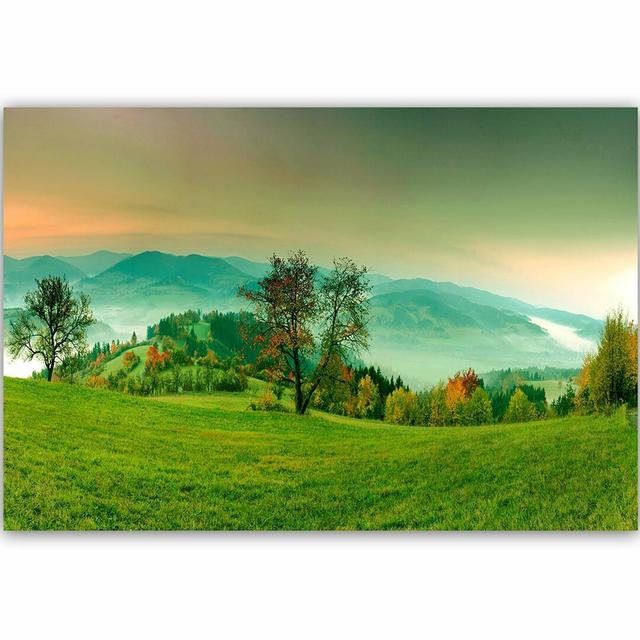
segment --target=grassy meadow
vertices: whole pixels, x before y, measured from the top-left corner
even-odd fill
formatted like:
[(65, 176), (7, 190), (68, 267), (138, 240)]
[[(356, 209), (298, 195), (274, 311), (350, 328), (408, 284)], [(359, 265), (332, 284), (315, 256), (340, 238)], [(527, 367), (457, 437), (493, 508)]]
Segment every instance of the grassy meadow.
[(124, 365), (124, 354), (130, 351), (136, 354), (140, 358), (140, 362), (130, 371), (130, 375), (141, 375), (144, 371), (144, 365), (147, 352), (149, 348), (149, 344), (143, 344), (124, 351), (116, 357), (107, 361), (104, 366), (103, 374), (107, 376), (110, 374), (116, 374)]
[(246, 407), (260, 388), (256, 382), (244, 393), (185, 394), (146, 398), (64, 384), (4, 378), (4, 525), (6, 529), (245, 529), (252, 530), (369, 529), (499, 530), (600, 529), (637, 529), (637, 428), (620, 412), (609, 417), (577, 417), (522, 424), (434, 428), (397, 426), (314, 412), (310, 415), (252, 412)]
[(558, 379), (556, 380), (539, 380), (524, 383), (529, 384), (534, 387), (544, 389), (547, 402), (550, 403), (554, 401), (567, 391), (567, 387), (568, 381)]

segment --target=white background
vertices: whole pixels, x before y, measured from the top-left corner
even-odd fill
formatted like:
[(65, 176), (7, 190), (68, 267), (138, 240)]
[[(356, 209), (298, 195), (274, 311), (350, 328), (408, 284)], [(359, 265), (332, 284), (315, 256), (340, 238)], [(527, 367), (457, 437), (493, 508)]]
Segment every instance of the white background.
[[(427, 534), (20, 534), (0, 532), (0, 636), (4, 638), (152, 638), (221, 637), (328, 638), (338, 637), (531, 638), (615, 638), (637, 634), (640, 539), (638, 534)], [(180, 2), (27, 2), (11, 0), (0, 11), (0, 89), (3, 106), (38, 105), (598, 105), (639, 105), (638, 2), (403, 2)]]

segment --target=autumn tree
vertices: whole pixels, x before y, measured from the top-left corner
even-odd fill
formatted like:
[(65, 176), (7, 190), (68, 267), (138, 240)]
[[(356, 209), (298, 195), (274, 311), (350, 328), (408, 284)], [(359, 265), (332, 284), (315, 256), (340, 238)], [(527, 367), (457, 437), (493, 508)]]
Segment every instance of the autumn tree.
[(430, 409), (429, 424), (436, 426), (441, 426), (447, 424), (452, 420), (452, 415), (447, 400), (447, 393), (446, 388), (442, 383), (433, 388), (430, 394), (429, 411)]
[(151, 345), (147, 350), (145, 364), (145, 369), (148, 370), (157, 369), (160, 359), (161, 354), (155, 345)]
[(130, 372), (140, 361), (139, 357), (132, 349), (124, 353), (123, 360), (123, 366), (126, 372)]
[(107, 388), (107, 380), (103, 376), (99, 375), (92, 375), (87, 378), (85, 385), (91, 388)]
[(589, 390), (589, 399), (594, 409), (600, 410), (606, 407), (626, 403), (636, 406), (637, 400), (637, 326), (625, 316), (622, 310), (615, 310), (607, 316), (596, 354), (592, 359), (585, 361), (585, 369), (588, 369), (586, 382)]
[(470, 368), (464, 372), (458, 371), (453, 378), (449, 378), (446, 389), (447, 403), (452, 410), (456, 403), (470, 399), (475, 391), (481, 384), (481, 382), (474, 370)]
[(86, 337), (87, 329), (96, 322), (90, 307), (90, 298), (82, 292), (77, 298), (73, 294), (73, 290), (64, 277), (48, 276), (40, 280), (36, 280), (36, 288), (25, 295), (24, 308), (20, 310), (15, 320), (11, 320), (7, 347), (12, 358), (25, 357), (30, 361), (34, 358), (40, 358), (46, 368), (48, 381), (52, 380), (54, 368), (66, 358), (71, 358), (85, 352), (87, 348)]
[(470, 368), (463, 372), (458, 372), (451, 378), (449, 378), (445, 390), (445, 397), (448, 410), (451, 414), (452, 420), (457, 423), (465, 423), (465, 405), (473, 395), (475, 391), (480, 385), (480, 380), (474, 370)]
[(176, 349), (176, 343), (172, 338), (168, 336), (164, 336), (160, 343), (160, 349), (164, 352), (172, 351)]
[(583, 366), (576, 378), (577, 388), (576, 396), (573, 401), (575, 409), (578, 414), (582, 414), (587, 413), (590, 407), (589, 396), (589, 381), (594, 358), (594, 353), (588, 352), (584, 355), (583, 362)]
[[(334, 413), (352, 415), (357, 415), (356, 398), (352, 392), (352, 384), (353, 374), (350, 368), (346, 366), (340, 357), (334, 355), (325, 369), (323, 378), (314, 395), (312, 403), (317, 408)], [(278, 376), (273, 384), (278, 384)], [(272, 377), (278, 374), (272, 371)]]
[(285, 259), (274, 255), (270, 260), (270, 271), (258, 284), (256, 288), (241, 287), (239, 294), (251, 303), (259, 332), (255, 339), (260, 346), (260, 357), (275, 362), (278, 379), (293, 386), (296, 413), (305, 413), (314, 394), (322, 382), (331, 375), (331, 364), (337, 356), (344, 361), (349, 355), (367, 348), (368, 293), (369, 289), (365, 267), (360, 267), (348, 258), (335, 260), (333, 270), (325, 276), (319, 276), (317, 267), (311, 264), (304, 251), (297, 251)]
[(518, 388), (512, 396), (511, 396), (507, 410), (504, 417), (504, 422), (523, 422), (536, 419), (537, 413), (534, 405), (527, 397), (523, 390)]
[(470, 368), (460, 374), (459, 374), (462, 380), (462, 384), (465, 392), (465, 398), (470, 399), (474, 392), (478, 387), (482, 386), (482, 382), (473, 369)]
[(219, 360), (214, 351), (208, 348), (207, 354), (199, 359), (199, 364), (204, 366), (208, 368), (213, 368), (219, 365)]
[(454, 411), (457, 405), (466, 399), (466, 393), (462, 378), (460, 373), (457, 373), (453, 378), (449, 378), (445, 391), (446, 403), (450, 411)]
[(492, 405), (488, 395), (482, 387), (477, 385), (464, 407), (464, 424), (471, 425), (489, 424), (493, 420)]
[(411, 391), (407, 391), (404, 387), (400, 387), (387, 397), (385, 405), (385, 421), (397, 424), (414, 424), (417, 410), (417, 395)]
[(165, 368), (172, 358), (172, 352), (168, 350), (169, 351), (160, 352), (155, 345), (151, 345), (148, 349), (146, 354), (145, 369), (148, 372), (156, 372)]
[(355, 404), (355, 412), (358, 417), (365, 418), (376, 418), (380, 417), (382, 410), (380, 396), (378, 388), (374, 383), (368, 373), (365, 377), (360, 379), (357, 386), (357, 392)]

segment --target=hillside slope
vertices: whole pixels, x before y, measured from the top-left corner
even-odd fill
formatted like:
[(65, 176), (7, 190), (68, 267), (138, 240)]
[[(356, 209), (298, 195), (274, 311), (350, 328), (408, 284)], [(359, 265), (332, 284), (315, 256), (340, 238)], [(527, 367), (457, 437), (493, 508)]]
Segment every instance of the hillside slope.
[(84, 272), (76, 267), (60, 259), (46, 255), (17, 259), (5, 256), (3, 261), (4, 271), (3, 294), (5, 307), (17, 306), (21, 304), (26, 291), (34, 288), (35, 280), (50, 275), (66, 277), (71, 283), (75, 283), (85, 276)]
[(547, 366), (580, 367), (583, 355), (581, 351), (567, 348), (523, 313), (472, 302), (463, 296), (424, 289), (408, 289), (376, 295), (371, 299), (370, 348), (367, 357), (369, 361), (402, 376), (404, 380), (417, 387), (433, 384), (452, 375), (457, 370), (472, 367), (477, 371), (514, 367), (542, 367)]
[(144, 399), (67, 385), (5, 378), (4, 524), (6, 529), (617, 529), (637, 529), (637, 429), (622, 418), (576, 418), (537, 423), (466, 428), (425, 428), (403, 427), (332, 417), (252, 412), (240, 409), (251, 398), (235, 394), (192, 396), (207, 399), (207, 406), (191, 406), (188, 396)]
[(149, 251), (124, 259), (95, 277), (83, 279), (77, 286), (90, 295), (99, 314), (112, 324), (119, 326), (126, 322), (134, 330), (156, 321), (159, 317), (191, 308), (228, 310), (240, 307), (237, 292), (239, 285), (251, 282), (253, 278), (221, 259), (197, 255), (180, 256), (154, 251)]
[(514, 298), (499, 295), (483, 290), (472, 287), (462, 286), (449, 282), (436, 282), (422, 277), (412, 279), (400, 279), (378, 284), (374, 288), (374, 295), (413, 291), (429, 291), (441, 294), (459, 296), (473, 303), (515, 313), (526, 316), (533, 316), (568, 326), (575, 330), (583, 337), (591, 339), (597, 339), (602, 328), (602, 321), (584, 315), (530, 304)]
[(534, 337), (540, 337), (545, 334), (537, 325), (530, 323), (526, 317), (521, 314), (485, 305), (473, 303), (461, 296), (441, 293), (428, 290), (409, 290), (378, 295), (371, 299), (370, 308), (373, 316), (372, 327), (391, 328), (399, 330), (409, 330), (414, 336), (417, 329), (425, 335), (450, 335), (459, 329), (492, 332), (512, 333)]

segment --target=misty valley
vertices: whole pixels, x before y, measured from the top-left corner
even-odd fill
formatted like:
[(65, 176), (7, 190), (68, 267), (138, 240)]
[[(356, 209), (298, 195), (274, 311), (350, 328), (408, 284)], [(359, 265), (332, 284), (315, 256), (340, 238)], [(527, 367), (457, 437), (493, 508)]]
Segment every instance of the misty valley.
[[(379, 367), (389, 375), (401, 375), (405, 381), (417, 387), (433, 384), (460, 369), (471, 367), (478, 371), (497, 369), (536, 367), (579, 367), (584, 353), (594, 347), (602, 327), (602, 320), (560, 310), (541, 307), (474, 288), (420, 278), (395, 280), (380, 274), (367, 274), (371, 285), (369, 330), (371, 335), (369, 351), (363, 356), (367, 364)], [(4, 290), (5, 326), (35, 280), (49, 274), (65, 276), (75, 289), (89, 294), (98, 322), (89, 329), (89, 342), (102, 342), (128, 338), (134, 330), (142, 336), (148, 325), (167, 315), (193, 309), (208, 311), (239, 311), (247, 306), (236, 294), (240, 285), (253, 286), (267, 273), (268, 264), (237, 257), (218, 258), (199, 255), (180, 256), (151, 251), (133, 255), (100, 250), (88, 255), (69, 257), (35, 256), (18, 260), (4, 256), (5, 285)], [(5, 355), (5, 371), (28, 376), (36, 368), (23, 362), (11, 363)]]

